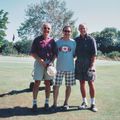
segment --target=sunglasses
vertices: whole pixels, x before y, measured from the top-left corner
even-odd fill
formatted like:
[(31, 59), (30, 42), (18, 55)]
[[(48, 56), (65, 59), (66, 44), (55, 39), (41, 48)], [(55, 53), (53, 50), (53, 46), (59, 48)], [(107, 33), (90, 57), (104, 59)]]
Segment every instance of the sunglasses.
[(64, 30), (64, 32), (68, 33), (72, 32), (68, 30)]
[(50, 30), (50, 28), (48, 27), (44, 27), (44, 30)]

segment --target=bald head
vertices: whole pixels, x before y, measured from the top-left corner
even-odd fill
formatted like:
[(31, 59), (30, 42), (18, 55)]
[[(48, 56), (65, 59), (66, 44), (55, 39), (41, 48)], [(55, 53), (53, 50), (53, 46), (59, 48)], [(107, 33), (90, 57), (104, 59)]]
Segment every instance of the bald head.
[(80, 34), (83, 36), (86, 34), (87, 34), (87, 25), (85, 24), (80, 24), (79, 27)]

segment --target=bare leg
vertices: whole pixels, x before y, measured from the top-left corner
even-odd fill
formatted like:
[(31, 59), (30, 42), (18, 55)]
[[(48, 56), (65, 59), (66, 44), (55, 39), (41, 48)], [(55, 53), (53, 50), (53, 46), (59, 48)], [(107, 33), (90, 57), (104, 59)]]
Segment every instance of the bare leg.
[(91, 99), (91, 105), (90, 109), (95, 112), (99, 111), (98, 110), (96, 107), (95, 102), (95, 91), (94, 80), (93, 82), (92, 80), (88, 82), (89, 86), (90, 95)]
[(95, 91), (94, 80), (93, 82), (92, 80), (88, 82), (89, 86), (90, 97), (93, 98), (95, 97)]
[(81, 80), (80, 83), (80, 88), (82, 96), (82, 98), (85, 98), (86, 96), (86, 91), (85, 84), (85, 80)]
[(38, 92), (39, 90), (39, 86), (41, 81), (37, 80), (36, 79), (33, 87), (33, 99), (37, 99)]
[(65, 98), (64, 105), (67, 105), (68, 104), (68, 100), (70, 96), (71, 92), (71, 86), (66, 86)]
[(54, 86), (54, 91), (53, 100), (54, 98), (53, 105), (56, 106), (57, 106), (57, 102), (59, 91), (59, 86)]
[(45, 94), (46, 98), (49, 98), (50, 96), (50, 80), (45, 80)]
[(80, 83), (80, 88), (82, 96), (83, 101), (81, 105), (80, 107), (79, 105), (79, 109), (86, 109), (87, 108), (87, 104), (86, 93), (85, 80), (81, 80)]

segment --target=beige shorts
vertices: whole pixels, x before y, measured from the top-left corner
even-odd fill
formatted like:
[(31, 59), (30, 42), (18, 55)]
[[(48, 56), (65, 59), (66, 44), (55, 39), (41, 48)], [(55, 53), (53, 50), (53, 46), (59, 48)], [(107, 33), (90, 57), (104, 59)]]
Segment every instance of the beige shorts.
[(51, 80), (54, 78), (50, 76), (47, 74), (47, 69), (41, 64), (36, 60), (34, 63), (33, 77), (34, 80)]

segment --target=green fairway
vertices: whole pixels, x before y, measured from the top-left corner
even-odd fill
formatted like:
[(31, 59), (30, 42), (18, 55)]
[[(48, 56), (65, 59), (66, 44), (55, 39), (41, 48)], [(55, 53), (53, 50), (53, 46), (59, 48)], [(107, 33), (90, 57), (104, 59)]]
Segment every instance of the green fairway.
[[(120, 94), (119, 96), (120, 88), (120, 62), (106, 62), (102, 61), (102, 64), (99, 60), (96, 65), (97, 71), (97, 78), (95, 82), (96, 90), (96, 103), (99, 111), (95, 113), (89, 110), (77, 110), (77, 106), (81, 104), (82, 101), (80, 92), (79, 87), (79, 83), (77, 80), (77, 85), (72, 88), (72, 92), (70, 97), (69, 104), (71, 107), (70, 111), (63, 112), (59, 112), (52, 114), (43, 113), (43, 114), (39, 112), (38, 114), (34, 115), (30, 110), (30, 109), (32, 105), (32, 92), (27, 92), (24, 90), (29, 88), (29, 84), (32, 80), (31, 71), (32, 73), (33, 65), (33, 59), (29, 57), (28, 58), (10, 57), (4, 57), (0, 56), (0, 95), (7, 93), (6, 94), (5, 96), (0, 96), (0, 119), (2, 120), (3, 118), (15, 120), (39, 120), (37, 119), (46, 120), (120, 120)], [(60, 89), (60, 94), (58, 100), (58, 104), (59, 106), (63, 105), (64, 98), (65, 94), (64, 95), (65, 86), (63, 85)], [(44, 89), (43, 91), (39, 91), (38, 100), (38, 107), (43, 107), (45, 98), (44, 97)], [(12, 93), (14, 94), (7, 95), (8, 92), (9, 94), (12, 90), (17, 91), (16, 94)], [(51, 94), (50, 101), (50, 105), (52, 105), (52, 92)], [(90, 98), (88, 93), (87, 97), (89, 102)]]

